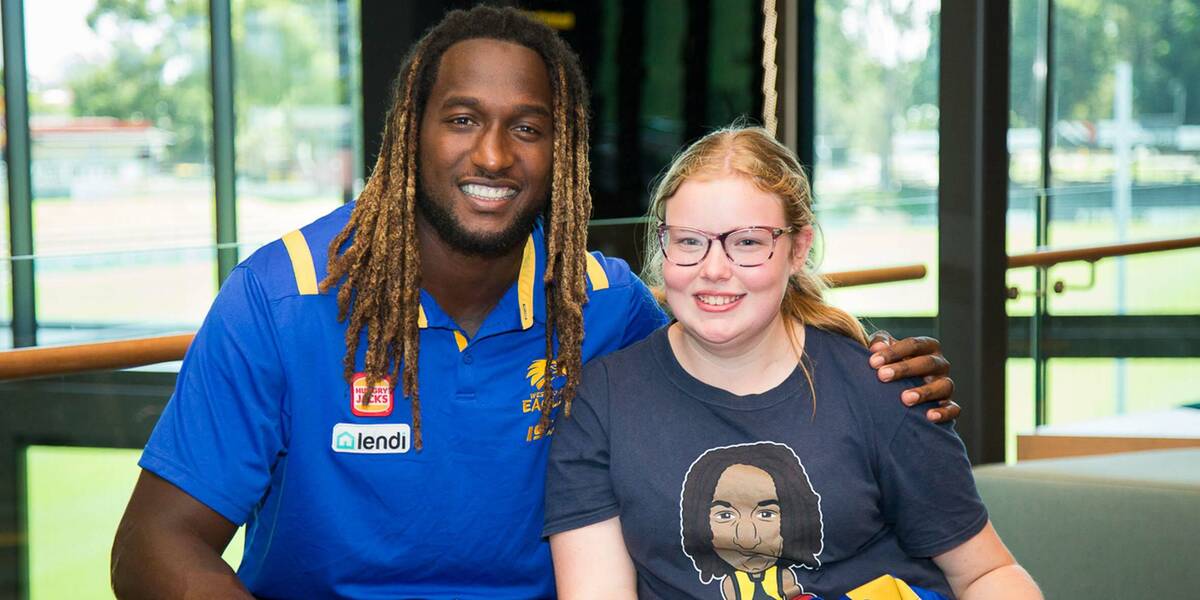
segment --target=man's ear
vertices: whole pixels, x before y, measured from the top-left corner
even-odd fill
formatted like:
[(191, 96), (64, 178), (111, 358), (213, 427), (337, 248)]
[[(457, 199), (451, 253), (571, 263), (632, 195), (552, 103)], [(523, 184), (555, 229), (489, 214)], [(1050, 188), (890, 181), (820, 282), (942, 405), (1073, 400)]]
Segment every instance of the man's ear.
[(809, 253), (812, 247), (814, 239), (814, 231), (812, 225), (806, 225), (795, 232), (791, 234), (792, 242), (792, 274), (797, 273), (804, 269), (806, 265)]

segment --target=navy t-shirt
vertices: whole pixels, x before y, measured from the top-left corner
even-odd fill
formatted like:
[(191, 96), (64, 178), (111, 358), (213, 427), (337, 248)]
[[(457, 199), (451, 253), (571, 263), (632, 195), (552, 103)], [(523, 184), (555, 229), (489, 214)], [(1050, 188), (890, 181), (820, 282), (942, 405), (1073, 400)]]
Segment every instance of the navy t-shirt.
[(587, 364), (571, 417), (558, 420), (548, 468), (544, 536), (620, 516), (625, 542), (637, 569), (639, 598), (722, 598), (722, 588), (782, 593), (787, 598), (802, 592), (835, 598), (885, 573), (951, 597), (945, 577), (930, 558), (962, 544), (984, 528), (988, 517), (977, 493), (963, 445), (950, 424), (933, 424), (925, 418), (926, 407), (904, 407), (898, 396), (911, 382), (879, 383), (864, 348), (843, 336), (807, 327), (804, 364), (812, 376), (815, 399), (800, 366), (781, 385), (764, 393), (738, 396), (696, 380), (675, 359), (664, 327), (639, 344)]

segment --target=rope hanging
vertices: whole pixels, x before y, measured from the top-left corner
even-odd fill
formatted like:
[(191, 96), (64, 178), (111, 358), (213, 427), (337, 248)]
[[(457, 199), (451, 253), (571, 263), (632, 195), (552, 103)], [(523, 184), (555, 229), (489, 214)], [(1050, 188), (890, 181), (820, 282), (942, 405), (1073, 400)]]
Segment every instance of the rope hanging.
[(763, 126), (771, 135), (776, 136), (777, 128), (776, 108), (778, 96), (776, 87), (777, 73), (777, 66), (775, 61), (777, 42), (776, 36), (777, 14), (775, 7), (775, 0), (763, 0), (763, 10), (764, 17), (762, 37), (763, 41), (763, 54), (762, 58), (763, 76), (762, 88), (764, 101), (763, 108)]

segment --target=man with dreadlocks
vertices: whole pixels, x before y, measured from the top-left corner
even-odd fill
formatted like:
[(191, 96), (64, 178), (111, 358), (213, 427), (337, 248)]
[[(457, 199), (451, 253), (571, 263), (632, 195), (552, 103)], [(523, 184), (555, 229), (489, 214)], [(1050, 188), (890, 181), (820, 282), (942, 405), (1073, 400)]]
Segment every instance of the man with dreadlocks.
[[(177, 387), (139, 462), (143, 470), (113, 544), (113, 587), (120, 597), (244, 597), (547, 598), (555, 593), (547, 545), (541, 540), (543, 480), (552, 409), (568, 411), (582, 361), (627, 346), (666, 322), (654, 299), (623, 262), (585, 252), (586, 223), (590, 212), (587, 90), (575, 57), (550, 29), (509, 8), (451, 12), (415, 45), (401, 67), (377, 165), (358, 201), (268, 245), (237, 267), (222, 288), (179, 373)], [(890, 365), (897, 376), (945, 373), (935, 342), (906, 340), (880, 352), (880, 363), (908, 355), (925, 355)], [(241, 523), (247, 524), (244, 557), (236, 575), (219, 557)], [(945, 402), (953, 385), (944, 376), (909, 394)], [(953, 417), (958, 407), (942, 404), (940, 417)]]

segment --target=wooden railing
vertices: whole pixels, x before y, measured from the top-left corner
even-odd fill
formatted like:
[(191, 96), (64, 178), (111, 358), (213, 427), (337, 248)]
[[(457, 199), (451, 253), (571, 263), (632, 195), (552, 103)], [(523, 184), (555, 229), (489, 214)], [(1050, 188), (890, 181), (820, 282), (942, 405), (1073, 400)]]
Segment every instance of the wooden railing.
[[(55, 347), (41, 347), (0, 352), (0, 380), (6, 380), (102, 370), (117, 370), (182, 359), (194, 334), (174, 335)], [(1010, 256), (1008, 260), (1008, 268), (1045, 267), (1064, 262), (1081, 261), (1094, 262), (1104, 258), (1170, 250), (1200, 247), (1200, 236), (1187, 237), (1065, 249), (1045, 250)], [(823, 275), (832, 287), (845, 287), (920, 279), (926, 276), (925, 265), (914, 264), (901, 266), (829, 273)]]
[(838, 272), (823, 274), (830, 287), (847, 287), (921, 279), (925, 277), (927, 273), (926, 266), (919, 264), (861, 270)]
[(102, 370), (115, 370), (179, 360), (183, 357), (194, 336), (189, 333), (182, 334), (53, 347), (38, 347), (0, 352), (0, 380), (16, 379)]
[(1192, 237), (1175, 238), (1065, 249), (1043, 250), (1025, 254), (1013, 255), (1008, 258), (1008, 268), (1041, 267), (1048, 267), (1058, 263), (1079, 261), (1094, 262), (1104, 258), (1163, 251), (1200, 247), (1200, 236)]
[[(92, 371), (125, 369), (182, 359), (195, 334), (184, 334), (52, 347), (38, 347), (0, 352), (0, 380), (20, 379)], [(924, 265), (906, 265), (894, 267), (829, 273), (824, 275), (833, 287), (844, 287), (918, 279), (927, 275)]]

